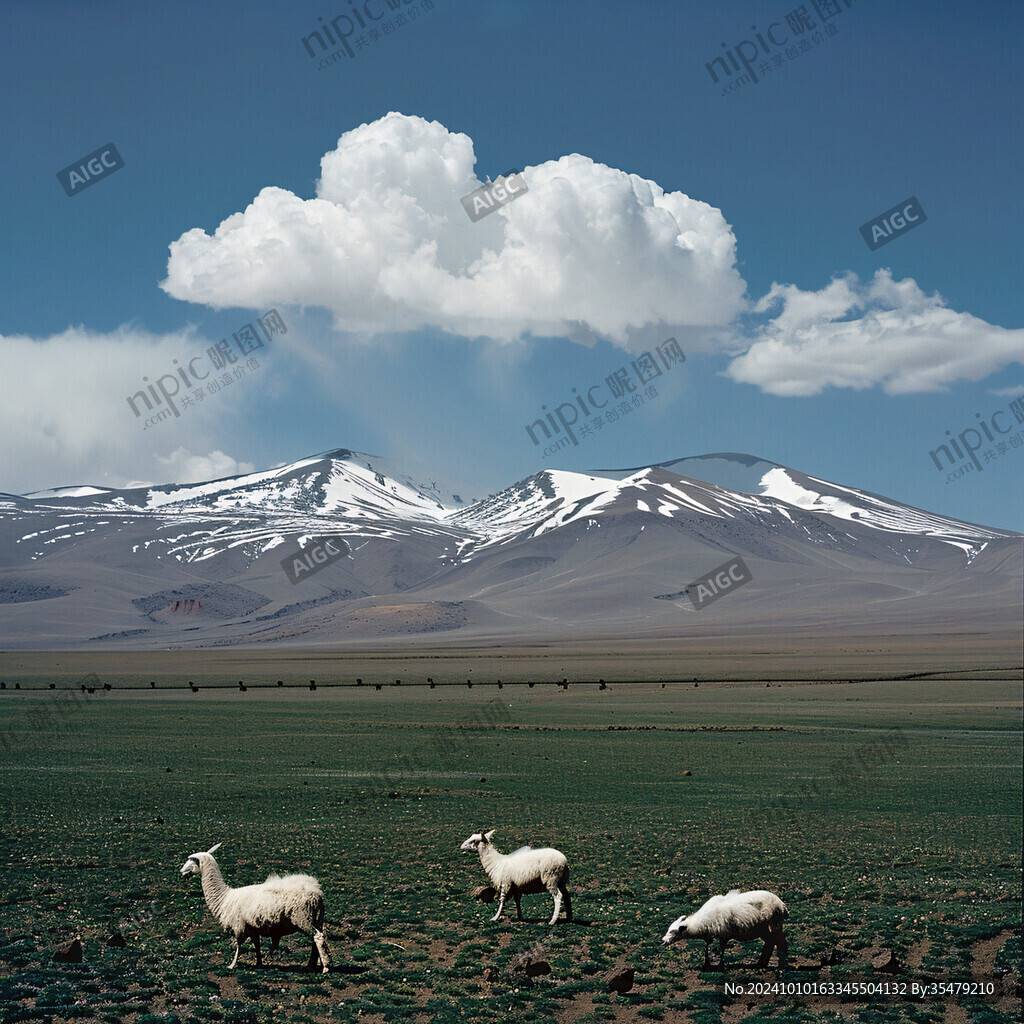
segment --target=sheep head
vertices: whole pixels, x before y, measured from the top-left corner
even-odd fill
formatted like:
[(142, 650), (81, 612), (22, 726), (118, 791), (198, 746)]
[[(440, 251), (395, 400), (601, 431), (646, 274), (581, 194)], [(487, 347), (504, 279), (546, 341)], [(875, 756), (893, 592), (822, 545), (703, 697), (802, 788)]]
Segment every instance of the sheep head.
[(198, 852), (191, 855), (187, 858), (180, 871), (183, 876), (195, 873), (201, 873), (202, 869), (202, 858), (209, 857), (212, 859), (212, 854), (223, 844), (217, 843), (210, 850), (203, 852)]
[(682, 915), (670, 925), (662, 940), (663, 944), (670, 944), (687, 935), (687, 915)]
[(472, 835), (461, 845), (460, 850), (465, 851), (477, 851), (483, 846), (488, 844), (495, 831), (493, 828), (485, 833), (476, 833)]

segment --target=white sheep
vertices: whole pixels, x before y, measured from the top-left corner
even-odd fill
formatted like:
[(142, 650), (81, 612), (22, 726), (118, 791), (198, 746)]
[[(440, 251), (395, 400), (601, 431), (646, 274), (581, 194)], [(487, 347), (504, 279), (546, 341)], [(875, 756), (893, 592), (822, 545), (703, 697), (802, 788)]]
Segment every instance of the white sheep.
[(566, 921), (572, 922), (571, 901), (567, 887), (569, 873), (566, 857), (556, 849), (525, 846), (507, 855), (501, 853), (489, 842), (495, 830), (484, 833), (476, 833), (462, 843), (460, 850), (478, 852), (483, 867), (499, 895), (499, 905), (492, 921), (500, 920), (507, 895), (511, 894), (515, 899), (518, 919), (522, 920), (521, 895), (540, 893), (547, 890), (554, 900), (554, 909), (550, 924), (555, 924), (559, 917), (563, 896), (565, 901)]
[(319, 882), (311, 876), (303, 874), (270, 875), (264, 883), (231, 889), (224, 881), (212, 853), (222, 845), (218, 843), (208, 851), (195, 853), (188, 857), (181, 869), (182, 876), (200, 872), (205, 899), (211, 912), (226, 930), (232, 932), (235, 942), (235, 956), (229, 968), (236, 967), (242, 943), (250, 936), (255, 946), (257, 966), (262, 967), (260, 936), (271, 937), (271, 951), (275, 950), (281, 937), (298, 931), (311, 936), (313, 944), (307, 969), (314, 968), (319, 957), (323, 973), (329, 972), (330, 963), (324, 931), (325, 912), (323, 895)]
[(767, 966), (773, 950), (777, 947), (780, 966), (785, 962), (788, 946), (782, 928), (782, 921), (788, 917), (788, 908), (778, 896), (765, 890), (743, 892), (735, 888), (725, 895), (712, 896), (696, 913), (679, 917), (669, 928), (662, 941), (667, 945), (681, 938), (702, 939), (706, 942), (704, 969), (708, 967), (711, 942), (718, 940), (720, 947), (720, 962), (724, 968), (724, 954), (727, 943), (732, 940), (744, 942), (760, 938), (765, 943), (757, 966)]

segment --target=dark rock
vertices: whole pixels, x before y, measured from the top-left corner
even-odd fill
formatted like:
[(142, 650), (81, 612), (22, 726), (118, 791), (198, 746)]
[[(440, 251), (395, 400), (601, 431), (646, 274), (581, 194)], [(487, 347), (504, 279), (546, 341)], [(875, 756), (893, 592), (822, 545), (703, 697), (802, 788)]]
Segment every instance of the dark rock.
[(1015, 977), (1012, 975), (1007, 975), (1002, 980), (1002, 987), (1004, 996), (1020, 998), (1024, 995), (1024, 984), (1019, 977)]
[(820, 964), (822, 967), (838, 965), (841, 962), (842, 956), (839, 950), (835, 948), (830, 948), (821, 955)]
[(81, 963), (83, 959), (83, 949), (80, 939), (76, 938), (70, 945), (63, 949), (57, 951), (54, 955), (54, 961), (61, 963)]
[(690, 770), (686, 770), (682, 773), (684, 777), (688, 777), (692, 776), (692, 771)]
[(471, 896), (478, 901), (487, 904), (493, 903), (496, 897), (496, 890), (491, 886), (480, 886), (475, 888), (471, 892)]
[(507, 979), (511, 984), (521, 988), (533, 988), (535, 978), (552, 973), (550, 963), (539, 956), (543, 953), (543, 947), (538, 943), (532, 948), (517, 954), (511, 958), (506, 969)]
[(893, 950), (883, 950), (880, 954), (872, 959), (872, 965), (875, 970), (890, 973), (895, 973), (901, 970), (901, 965), (897, 956)]
[(805, 971), (817, 971), (823, 966), (819, 961), (801, 957), (795, 957), (788, 960), (786, 965), (790, 970)]
[(109, 947), (127, 947), (127, 942), (121, 933), (118, 931), (110, 934), (103, 942)]
[(605, 987), (607, 992), (613, 992), (621, 994), (629, 991), (633, 988), (635, 976), (635, 970), (632, 968), (614, 968), (605, 975)]

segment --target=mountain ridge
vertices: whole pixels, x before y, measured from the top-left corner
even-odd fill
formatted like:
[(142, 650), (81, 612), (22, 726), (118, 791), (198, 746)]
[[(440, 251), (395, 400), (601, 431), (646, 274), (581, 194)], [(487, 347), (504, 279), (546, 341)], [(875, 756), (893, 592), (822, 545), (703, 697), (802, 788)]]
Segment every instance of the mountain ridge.
[[(457, 491), (377, 457), (341, 447), (265, 471), (185, 485), (171, 483), (118, 490), (85, 485), (0, 497), (0, 644), (10, 647), (60, 645), (178, 643), (192, 646), (257, 643), (382, 641), (415, 635), (502, 636), (518, 641), (562, 630), (581, 636), (701, 629), (700, 623), (832, 622), (838, 629), (844, 614), (943, 621), (967, 600), (1005, 625), (1018, 614), (1023, 534), (958, 521), (742, 453), (717, 453), (624, 470), (583, 473), (544, 469), (481, 500), (465, 502)], [(746, 559), (754, 580), (698, 618), (688, 600), (665, 600), (733, 555)], [(281, 556), (327, 537), (342, 537), (352, 552), (296, 585), (281, 571)], [(742, 490), (680, 474), (679, 468), (714, 470), (709, 477), (745, 471)]]

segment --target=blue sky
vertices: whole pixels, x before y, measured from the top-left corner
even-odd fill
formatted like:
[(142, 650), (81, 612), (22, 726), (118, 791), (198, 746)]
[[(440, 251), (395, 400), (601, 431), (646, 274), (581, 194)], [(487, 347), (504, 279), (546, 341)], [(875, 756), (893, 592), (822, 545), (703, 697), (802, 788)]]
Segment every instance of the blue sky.
[[(4, 237), (0, 337), (0, 490), (19, 493), (58, 485), (182, 481), (268, 467), (339, 446), (379, 454), (461, 480), (479, 497), (548, 466), (576, 470), (633, 466), (715, 451), (747, 451), (820, 477), (975, 522), (1023, 530), (1024, 429), (1009, 408), (1024, 392), (1024, 335), (1018, 279), (1021, 72), (1010, 51), (1024, 28), (1020, 5), (839, 0), (832, 28), (802, 53), (787, 17), (802, 7), (821, 30), (814, 3), (565, 2), (435, 0), (400, 6), (407, 23), (373, 39), (326, 68), (301, 39), (351, 9), (349, 0), (256, 3), (7, 3), (0, 14), (8, 52), (2, 67)], [(688, 356), (654, 381), (657, 397), (546, 457), (526, 425), (604, 380), (672, 336)], [(145, 430), (126, 398), (184, 363), (210, 370), (206, 350), (275, 307), (289, 330), (270, 339), (245, 377)], [(760, 37), (781, 64), (723, 95), (704, 65)], [(516, 166), (530, 191), (473, 225), (458, 201), (468, 190)], [(69, 199), (55, 173), (112, 141), (126, 166)], [(928, 220), (872, 253), (858, 227), (914, 195)], [(953, 479), (929, 457), (950, 433), (977, 445), (980, 468)], [(983, 440), (976, 415), (1009, 431)], [(387, 0), (368, 0), (369, 12), (394, 19)]]

